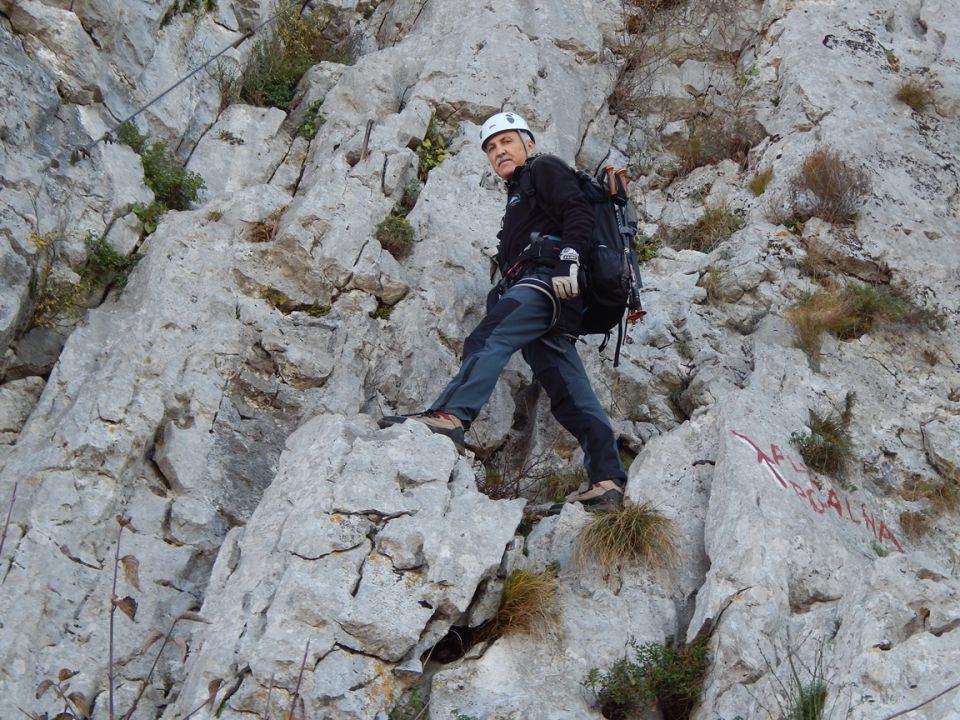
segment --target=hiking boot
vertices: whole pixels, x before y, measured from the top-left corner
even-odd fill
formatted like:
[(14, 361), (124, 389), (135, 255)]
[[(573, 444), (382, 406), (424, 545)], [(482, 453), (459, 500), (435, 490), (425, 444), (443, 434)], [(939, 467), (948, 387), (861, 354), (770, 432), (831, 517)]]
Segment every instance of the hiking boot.
[(569, 494), (562, 503), (554, 503), (547, 510), (547, 515), (554, 515), (559, 514), (567, 503), (579, 503), (589, 512), (618, 509), (623, 505), (624, 489), (622, 485), (615, 480), (604, 480), (593, 484), (586, 491)]
[(462, 451), (465, 447), (464, 429), (462, 421), (455, 416), (444, 412), (431, 410), (426, 412), (395, 416), (384, 416), (377, 422), (381, 428), (403, 423), (409, 420), (414, 420), (428, 426), (432, 432), (451, 438), (458, 450)]

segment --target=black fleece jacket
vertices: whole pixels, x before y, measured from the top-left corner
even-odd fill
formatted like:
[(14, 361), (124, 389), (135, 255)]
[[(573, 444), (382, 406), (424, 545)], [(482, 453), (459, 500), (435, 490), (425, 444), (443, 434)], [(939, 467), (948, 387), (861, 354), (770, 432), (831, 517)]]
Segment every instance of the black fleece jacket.
[[(523, 250), (530, 242), (530, 234), (534, 232), (562, 237), (561, 247), (572, 247), (582, 256), (589, 245), (593, 233), (594, 212), (579, 186), (575, 173), (563, 160), (551, 155), (534, 155), (516, 170), (507, 184), (507, 203), (500, 233), (497, 259), (502, 274), (512, 267)], [(524, 196), (521, 187), (521, 179), (524, 173), (530, 173), (535, 194), (535, 202)]]

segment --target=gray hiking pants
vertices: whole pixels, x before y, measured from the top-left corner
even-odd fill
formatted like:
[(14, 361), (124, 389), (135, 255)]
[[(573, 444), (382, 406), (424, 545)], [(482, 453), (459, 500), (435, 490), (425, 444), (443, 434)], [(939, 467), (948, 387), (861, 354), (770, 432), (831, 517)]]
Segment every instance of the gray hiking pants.
[(504, 294), (465, 341), (463, 362), (458, 372), (430, 408), (455, 415), (469, 427), (491, 395), (500, 374), (514, 352), (519, 350), (549, 397), (553, 415), (578, 441), (585, 455), (584, 465), (591, 483), (612, 479), (625, 483), (626, 479), (612, 427), (590, 384), (576, 349), (574, 337), (547, 334), (553, 325), (555, 301), (549, 293), (549, 273), (541, 277), (543, 288), (521, 284), (515, 285)]

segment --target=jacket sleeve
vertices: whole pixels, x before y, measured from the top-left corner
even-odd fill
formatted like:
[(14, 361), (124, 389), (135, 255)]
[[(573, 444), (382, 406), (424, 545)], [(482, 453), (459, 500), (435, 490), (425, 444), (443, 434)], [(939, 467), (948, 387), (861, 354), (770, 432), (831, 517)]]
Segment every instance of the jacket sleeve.
[(560, 226), (564, 247), (572, 247), (583, 257), (592, 240), (594, 221), (594, 210), (581, 189), (574, 171), (564, 162), (555, 156), (544, 155), (531, 165), (531, 173), (537, 201), (549, 217), (555, 220)]

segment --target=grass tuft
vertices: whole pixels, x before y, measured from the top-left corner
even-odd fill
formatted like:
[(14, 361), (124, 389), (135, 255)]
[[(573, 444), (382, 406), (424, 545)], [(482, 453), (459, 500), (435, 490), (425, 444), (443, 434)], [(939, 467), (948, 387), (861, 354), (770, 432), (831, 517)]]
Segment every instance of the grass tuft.
[(856, 395), (849, 391), (845, 397), (843, 409), (834, 411), (826, 415), (821, 415), (811, 409), (808, 416), (809, 432), (805, 433), (794, 432), (791, 436), (791, 441), (798, 449), (807, 467), (840, 480), (845, 480), (854, 456), (852, 439), (849, 429), (852, 418), (852, 410)]
[[(815, 364), (819, 360), (822, 333), (828, 333), (842, 340), (856, 339), (871, 331), (880, 323), (928, 323), (934, 320), (930, 313), (888, 287), (850, 283), (845, 285), (825, 288), (809, 295), (791, 307), (787, 312), (787, 317), (795, 329), (797, 346), (804, 350)], [(808, 264), (819, 268), (824, 265), (819, 260), (811, 260), (808, 255)]]
[(574, 551), (577, 567), (581, 572), (595, 566), (609, 571), (621, 563), (633, 563), (657, 569), (671, 567), (675, 562), (677, 554), (674, 523), (654, 508), (648, 501), (639, 505), (625, 506), (615, 510), (594, 513), (580, 532), (575, 542)]
[(934, 102), (935, 96), (933, 84), (930, 79), (912, 76), (902, 80), (899, 84), (895, 96), (897, 100), (907, 105), (916, 112), (923, 112)]
[(553, 569), (538, 571), (528, 569), (516, 568), (505, 579), (501, 601), (496, 614), (485, 630), (485, 634), (490, 637), (499, 637), (510, 633), (525, 634), (548, 631), (557, 624), (557, 612), (556, 597), (558, 586), (557, 576)]
[(748, 187), (754, 196), (760, 197), (765, 191), (774, 173), (773, 167), (769, 167), (762, 171), (758, 171), (748, 183)]

